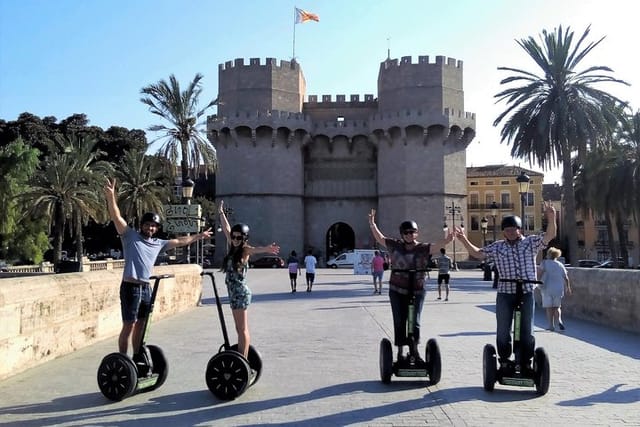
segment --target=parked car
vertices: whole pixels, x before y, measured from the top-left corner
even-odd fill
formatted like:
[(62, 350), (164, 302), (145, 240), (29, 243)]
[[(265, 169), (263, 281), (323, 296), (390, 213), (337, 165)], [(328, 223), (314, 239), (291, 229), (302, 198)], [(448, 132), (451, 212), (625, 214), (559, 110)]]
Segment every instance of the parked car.
[(577, 267), (591, 268), (594, 267), (601, 265), (601, 262), (596, 260), (586, 259), (582, 259), (584, 260), (578, 260)]
[(594, 268), (609, 268), (624, 269), (626, 266), (624, 262), (625, 261), (619, 260), (616, 261), (612, 260), (608, 260), (603, 262), (599, 265)]
[(253, 268), (285, 268), (285, 262), (283, 258), (275, 255), (268, 255), (270, 256), (265, 256), (249, 261), (249, 266)]

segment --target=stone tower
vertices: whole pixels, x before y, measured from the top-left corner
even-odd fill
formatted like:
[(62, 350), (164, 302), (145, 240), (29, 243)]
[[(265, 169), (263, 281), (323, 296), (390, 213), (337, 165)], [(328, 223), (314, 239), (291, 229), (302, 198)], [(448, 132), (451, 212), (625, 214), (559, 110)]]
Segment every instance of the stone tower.
[(421, 241), (438, 240), (442, 235), (442, 217), (451, 200), (464, 209), (466, 168), (465, 149), (474, 136), (475, 116), (465, 112), (462, 84), (462, 62), (438, 56), (433, 64), (424, 55), (414, 64), (409, 56), (381, 63), (378, 80), (378, 100), (368, 93), (362, 100), (359, 95), (316, 96), (311, 94), (305, 103), (305, 80), (298, 63), (267, 58), (265, 65), (253, 57), (247, 66), (241, 58), (219, 66), (219, 114), (208, 118), (208, 134), (218, 153), (217, 197), (232, 209), (230, 222), (247, 222), (251, 228), (251, 241), (259, 245), (277, 241), (285, 255), (294, 249), (300, 254), (311, 248), (323, 261), (334, 253), (353, 248), (370, 248), (375, 243), (368, 228), (367, 215), (371, 208), (377, 208), (380, 228), (388, 237), (397, 236), (397, 224), (410, 217), (421, 225)]

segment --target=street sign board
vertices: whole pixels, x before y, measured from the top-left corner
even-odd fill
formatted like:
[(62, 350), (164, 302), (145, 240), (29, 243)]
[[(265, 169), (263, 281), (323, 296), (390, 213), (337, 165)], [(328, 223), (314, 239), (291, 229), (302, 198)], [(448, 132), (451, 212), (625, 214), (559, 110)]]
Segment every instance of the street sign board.
[(198, 219), (194, 218), (167, 218), (163, 226), (163, 230), (168, 233), (195, 233), (199, 232), (204, 222)]
[(201, 205), (197, 204), (193, 205), (187, 204), (181, 204), (179, 205), (162, 205), (163, 213), (165, 218), (200, 218), (202, 215), (202, 210)]

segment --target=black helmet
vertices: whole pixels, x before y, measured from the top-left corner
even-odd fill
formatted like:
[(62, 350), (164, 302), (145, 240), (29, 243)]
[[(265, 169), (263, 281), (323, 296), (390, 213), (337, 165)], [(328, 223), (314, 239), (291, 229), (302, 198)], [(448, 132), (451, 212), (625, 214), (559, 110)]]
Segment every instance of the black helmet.
[(522, 227), (522, 222), (520, 217), (515, 215), (511, 215), (503, 218), (501, 224), (501, 229), (503, 230), (508, 227), (515, 227), (519, 229), (523, 228)]
[(143, 215), (140, 222), (141, 225), (148, 222), (152, 222), (156, 224), (159, 227), (161, 225), (161, 221), (160, 216), (156, 213), (152, 212), (148, 212), (144, 214)]
[(241, 223), (239, 223), (234, 225), (231, 229), (231, 233), (235, 232), (237, 233), (241, 233), (243, 237), (247, 240), (249, 235), (250, 230), (248, 225)]
[(409, 230), (418, 231), (418, 226), (416, 222), (411, 220), (409, 220), (401, 223), (399, 227), (400, 234), (403, 234), (404, 231)]

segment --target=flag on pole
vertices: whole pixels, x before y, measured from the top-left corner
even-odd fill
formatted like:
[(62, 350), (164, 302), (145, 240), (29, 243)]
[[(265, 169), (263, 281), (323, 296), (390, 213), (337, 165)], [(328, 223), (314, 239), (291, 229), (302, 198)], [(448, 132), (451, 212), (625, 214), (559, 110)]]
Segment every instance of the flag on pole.
[(307, 21), (312, 21), (319, 22), (319, 18), (316, 14), (305, 11), (296, 7), (295, 9), (296, 13), (295, 23), (297, 24), (299, 23), (303, 23)]

